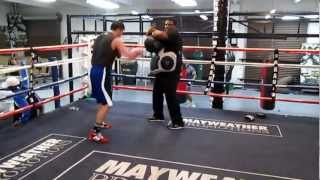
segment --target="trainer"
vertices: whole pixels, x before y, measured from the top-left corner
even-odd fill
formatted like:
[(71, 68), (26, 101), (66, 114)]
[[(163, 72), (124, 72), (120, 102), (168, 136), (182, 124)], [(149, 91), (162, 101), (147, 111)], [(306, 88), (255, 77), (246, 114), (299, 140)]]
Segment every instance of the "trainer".
[(111, 74), (113, 62), (114, 62), (116, 57), (126, 56), (129, 59), (134, 59), (143, 53), (143, 48), (135, 48), (130, 51), (129, 52), (122, 41), (121, 37), (125, 29), (124, 23), (117, 21), (112, 23), (110, 33), (105, 33), (97, 37), (94, 43), (93, 48), (92, 62), (92, 67), (90, 71), (90, 77), (92, 88), (92, 97), (94, 97), (99, 105), (94, 126), (89, 132), (88, 139), (96, 142), (103, 143), (107, 143), (108, 139), (101, 134), (101, 128), (111, 128), (111, 125), (105, 122), (110, 108), (112, 105), (112, 78)]
[(177, 100), (176, 91), (178, 83), (180, 79), (180, 73), (182, 62), (182, 50), (183, 42), (176, 27), (177, 23), (175, 19), (165, 19), (165, 27), (164, 31), (161, 31), (152, 26), (147, 32), (147, 36), (152, 36), (156, 40), (160, 41), (164, 48), (164, 52), (174, 52), (177, 58), (176, 61), (176, 65), (175, 69), (171, 72), (161, 72), (155, 75), (155, 78), (153, 90), (153, 110), (154, 112), (153, 117), (147, 119), (151, 122), (158, 121), (164, 121), (163, 106), (164, 99), (163, 95), (165, 95), (167, 104), (172, 122), (168, 124), (168, 129), (174, 130), (183, 129), (184, 125), (182, 118), (180, 109), (180, 105)]

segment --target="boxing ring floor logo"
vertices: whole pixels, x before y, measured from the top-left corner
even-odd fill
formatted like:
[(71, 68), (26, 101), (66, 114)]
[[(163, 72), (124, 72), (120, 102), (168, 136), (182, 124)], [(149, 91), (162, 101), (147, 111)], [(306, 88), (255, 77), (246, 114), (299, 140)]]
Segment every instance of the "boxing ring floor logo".
[(283, 138), (279, 125), (251, 123), (249, 123), (233, 121), (217, 120), (200, 118), (190, 117), (184, 117), (183, 119), (186, 128), (196, 129), (207, 130), (216, 131), (220, 131), (234, 133), (246, 134), (253, 135), (257, 135), (274, 137), (278, 137)]
[(205, 166), (184, 163), (150, 158), (141, 157), (115, 153), (98, 151), (93, 151), (53, 179), (55, 180), (68, 180), (72, 179), (83, 180), (154, 180), (267, 180), (271, 179), (276, 180), (284, 179), (289, 180), (299, 180), (295, 178), (284, 177), (267, 174), (249, 172)]
[(18, 151), (8, 155), (0, 159), (0, 180), (23, 179), (37, 170), (48, 163), (54, 160), (66, 152), (70, 150), (85, 140), (86, 138), (55, 134), (51, 134), (23, 148)]

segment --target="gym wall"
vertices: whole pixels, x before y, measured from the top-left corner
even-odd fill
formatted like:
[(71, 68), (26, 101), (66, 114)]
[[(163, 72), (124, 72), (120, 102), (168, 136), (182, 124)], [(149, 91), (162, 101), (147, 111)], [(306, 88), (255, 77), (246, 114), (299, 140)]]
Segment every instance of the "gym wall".
[[(289, 48), (300, 49), (302, 44), (302, 43), (306, 42), (306, 38), (289, 38), (285, 39), (247, 39), (247, 47), (250, 48)], [(249, 25), (257, 29), (262, 32), (271, 33), (274, 27), (274, 33), (290, 33), (294, 34), (298, 32), (299, 24), (296, 22), (289, 22), (279, 21), (274, 24), (274, 26), (270, 23), (249, 23)], [(294, 83), (299, 83), (300, 72), (300, 68), (294, 69), (296, 68), (280, 68), (279, 73), (279, 79), (286, 77), (292, 77)], [(245, 61), (248, 62), (262, 62), (268, 58), (273, 58), (273, 53), (269, 53), (265, 52), (264, 53), (258, 52), (260, 53), (247, 53)], [(288, 54), (284, 53), (280, 53), (279, 60), (280, 63), (288, 63), (299, 64), (301, 55)], [(248, 79), (246, 82), (250, 81), (249, 79), (260, 79), (260, 68), (256, 67), (251, 67), (247, 66), (245, 69), (245, 79)], [(301, 23), (300, 26), (300, 33), (307, 33), (308, 25), (307, 23)], [(249, 29), (249, 33), (254, 33), (253, 29)]]
[[(27, 32), (28, 39), (29, 43), (27, 43), (31, 46), (42, 46), (55, 45), (60, 44), (60, 22), (57, 20), (26, 20)], [(61, 53), (59, 52), (47, 52), (43, 53), (39, 53), (40, 56), (44, 58), (52, 57), (56, 57), (57, 59), (61, 59)]]

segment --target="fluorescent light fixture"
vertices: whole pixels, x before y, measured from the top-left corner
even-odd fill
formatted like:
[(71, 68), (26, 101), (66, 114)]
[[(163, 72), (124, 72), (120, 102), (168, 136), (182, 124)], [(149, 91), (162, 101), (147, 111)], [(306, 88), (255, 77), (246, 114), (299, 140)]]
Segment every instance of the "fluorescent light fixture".
[(142, 15), (141, 17), (144, 19), (149, 19), (151, 17), (148, 15)]
[(136, 15), (138, 15), (140, 13), (134, 10), (133, 11), (132, 9), (131, 14)]
[(37, 1), (45, 3), (49, 3), (56, 2), (56, 0), (37, 0)]
[(196, 10), (193, 12), (197, 13), (200, 13), (200, 10)]
[(91, 5), (95, 6), (99, 8), (108, 9), (116, 9), (120, 7), (118, 4), (107, 0), (87, 0), (86, 2)]
[(192, 7), (197, 6), (197, 4), (196, 0), (171, 0), (174, 2), (179, 5), (183, 7)]
[(207, 19), (209, 18), (205, 15), (200, 15), (200, 18), (205, 21), (209, 20)]
[(270, 14), (275, 14), (276, 10), (277, 9), (272, 9), (271, 11), (270, 9)]
[(294, 0), (294, 3), (298, 3), (302, 1), (303, 0)]
[(265, 17), (265, 19), (270, 19), (271, 17), (270, 13), (269, 15), (268, 13)]
[(296, 16), (284, 16), (280, 19), (285, 20), (297, 20), (301, 18), (297, 16)]
[(144, 18), (142, 19), (151, 20), (152, 22), (153, 19), (154, 18), (148, 15), (144, 15), (140, 17)]
[(310, 19), (315, 19), (319, 18), (319, 15), (306, 15), (302, 17), (305, 17), (303, 18)]

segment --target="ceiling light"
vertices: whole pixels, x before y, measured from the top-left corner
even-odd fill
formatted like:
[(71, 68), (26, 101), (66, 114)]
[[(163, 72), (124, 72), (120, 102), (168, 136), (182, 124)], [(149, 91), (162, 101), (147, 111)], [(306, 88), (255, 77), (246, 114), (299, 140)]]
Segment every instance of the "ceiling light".
[(116, 9), (120, 7), (119, 4), (109, 1), (105, 0), (89, 0), (85, 1), (89, 4), (90, 4), (99, 8), (108, 9)]
[(141, 17), (146, 20), (151, 20), (152, 22), (153, 19), (154, 18), (148, 15), (145, 15), (141, 16)]
[(57, 1), (55, 0), (37, 0), (37, 1), (45, 3), (51, 3)]
[(294, 3), (298, 3), (302, 1), (303, 0), (294, 0)]
[(276, 10), (277, 9), (272, 9), (271, 11), (270, 9), (270, 14), (275, 14)]
[(200, 15), (200, 18), (205, 21), (209, 20), (207, 19), (209, 18), (205, 15)]
[(138, 15), (140, 13), (134, 10), (133, 11), (132, 9), (131, 14), (136, 15)]
[(200, 13), (200, 10), (196, 10), (193, 12), (197, 13)]
[(285, 20), (297, 20), (300, 18), (297, 16), (284, 16), (280, 19)]
[(197, 2), (194, 0), (171, 0), (174, 2), (179, 5), (183, 7), (192, 7), (197, 6)]
[(306, 15), (302, 17), (305, 17), (303, 18), (310, 19), (315, 19), (319, 18), (319, 15)]
[(270, 13), (269, 15), (268, 13), (265, 17), (265, 19), (270, 19), (271, 17)]

